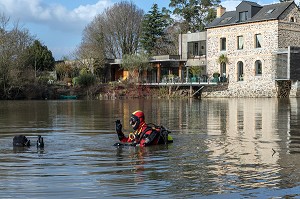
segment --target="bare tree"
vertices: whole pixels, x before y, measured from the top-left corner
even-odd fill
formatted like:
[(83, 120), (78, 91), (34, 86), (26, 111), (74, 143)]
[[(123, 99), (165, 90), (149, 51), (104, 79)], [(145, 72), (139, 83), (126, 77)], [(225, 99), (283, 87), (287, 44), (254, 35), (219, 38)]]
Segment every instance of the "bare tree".
[(16, 93), (23, 86), (26, 81), (23, 80), (26, 78), (26, 80), (30, 77), (23, 74), (27, 68), (24, 64), (24, 52), (27, 47), (33, 42), (33, 37), (29, 33), (27, 29), (21, 29), (17, 23), (13, 24), (10, 23), (10, 19), (3, 14), (0, 14), (0, 94), (1, 92), (0, 99), (8, 99), (15, 95), (15, 91)]
[(178, 23), (174, 23), (174, 24), (170, 26), (165, 29), (163, 37), (160, 38), (156, 41), (155, 46), (156, 51), (157, 55), (174, 55), (178, 54), (178, 46), (179, 48), (178, 40), (178, 36), (181, 30), (180, 31), (180, 26)]
[(75, 55), (79, 64), (91, 69), (94, 65), (96, 59), (100, 65), (104, 65), (105, 58), (104, 39), (103, 33), (101, 29), (101, 26), (98, 26), (97, 20), (94, 20), (86, 27), (83, 33), (83, 36), (82, 41), (80, 45), (77, 49), (75, 53)]
[(113, 5), (112, 7), (105, 9), (105, 11), (94, 18), (94, 19), (85, 29), (83, 33), (82, 43), (79, 47), (79, 52), (85, 51), (91, 53), (88, 55), (95, 57), (102, 57), (114, 59), (119, 58), (126, 54), (135, 54), (138, 50), (138, 43), (140, 35), (142, 18), (143, 18), (143, 9), (138, 9), (136, 5), (131, 2), (123, 1)]

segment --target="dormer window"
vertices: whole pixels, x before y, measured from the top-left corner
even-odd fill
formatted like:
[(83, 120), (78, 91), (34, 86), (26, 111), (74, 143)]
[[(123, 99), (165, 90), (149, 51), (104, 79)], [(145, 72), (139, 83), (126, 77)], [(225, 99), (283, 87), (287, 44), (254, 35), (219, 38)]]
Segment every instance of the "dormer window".
[(239, 21), (242, 22), (247, 20), (248, 18), (248, 11), (243, 11), (245, 12), (239, 12)]
[[(242, 1), (236, 8), (235, 13), (234, 11), (235, 21), (233, 22), (239, 23), (243, 23), (247, 22), (253, 18), (261, 20), (259, 19), (262, 17), (255, 17), (257, 13), (258, 14), (262, 10), (263, 6), (261, 6), (258, 4), (252, 1), (249, 1), (245, 0), (247, 1)], [(270, 8), (271, 10), (271, 7), (267, 7)], [(267, 8), (266, 11), (268, 10)]]

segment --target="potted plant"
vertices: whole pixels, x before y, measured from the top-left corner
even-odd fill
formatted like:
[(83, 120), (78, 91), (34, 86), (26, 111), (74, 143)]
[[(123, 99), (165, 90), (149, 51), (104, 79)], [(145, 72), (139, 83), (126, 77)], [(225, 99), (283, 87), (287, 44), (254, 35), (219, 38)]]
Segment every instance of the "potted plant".
[(201, 73), (202, 69), (200, 66), (192, 66), (190, 67), (190, 71), (192, 74), (192, 80), (191, 78), (192, 82), (196, 82)]
[(221, 67), (221, 72), (223, 73), (221, 78), (221, 82), (225, 82), (226, 80), (226, 64), (230, 63), (229, 62), (228, 57), (226, 55), (222, 54), (221, 54), (217, 60), (218, 64), (219, 63)]
[(222, 54), (221, 54), (218, 59), (217, 62), (222, 65), (223, 64), (228, 64), (229, 62), (228, 57), (226, 55)]
[(218, 72), (214, 72), (213, 74), (213, 78), (212, 82), (219, 82), (220, 73)]

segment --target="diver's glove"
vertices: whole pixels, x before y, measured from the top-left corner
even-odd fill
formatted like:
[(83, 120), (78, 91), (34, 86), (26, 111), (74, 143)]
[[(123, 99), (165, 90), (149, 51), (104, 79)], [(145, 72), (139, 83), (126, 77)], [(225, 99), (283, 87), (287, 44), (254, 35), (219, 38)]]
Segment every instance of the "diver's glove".
[(122, 132), (122, 125), (120, 121), (121, 120), (117, 120), (115, 121), (116, 125), (116, 131), (117, 133)]
[(116, 131), (118, 135), (119, 140), (121, 140), (125, 137), (122, 131), (122, 125), (120, 120), (117, 120), (115, 121), (116, 125)]

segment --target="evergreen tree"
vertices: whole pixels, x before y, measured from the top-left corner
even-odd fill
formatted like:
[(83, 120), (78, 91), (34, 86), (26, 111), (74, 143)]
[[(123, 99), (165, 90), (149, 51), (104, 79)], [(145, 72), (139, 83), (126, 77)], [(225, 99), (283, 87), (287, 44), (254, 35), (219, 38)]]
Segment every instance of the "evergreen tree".
[(216, 7), (220, 4), (221, 0), (170, 0), (170, 2), (169, 7), (174, 8), (173, 13), (174, 14), (179, 16), (183, 18), (182, 27), (182, 32), (185, 33), (189, 31), (194, 32), (200, 31), (204, 30), (205, 26), (206, 25), (212, 21), (216, 16), (216, 12), (215, 11)]
[(172, 21), (168, 12), (169, 11), (164, 8), (163, 7), (163, 11), (160, 11), (157, 4), (153, 4), (152, 8), (151, 9), (148, 13), (149, 14), (145, 14), (142, 23), (142, 33), (141, 37), (140, 42), (143, 48), (147, 53), (152, 54), (157, 54), (155, 47), (157, 40), (163, 37), (164, 33), (164, 31), (169, 25)]
[(41, 70), (39, 71), (53, 70), (54, 68), (55, 63), (55, 59), (53, 58), (52, 53), (50, 50), (48, 50), (47, 46), (42, 45), (40, 41), (36, 40), (35, 40), (32, 45), (27, 48), (26, 51), (25, 55), (26, 57), (26, 66), (30, 66), (34, 68), (37, 71)]

